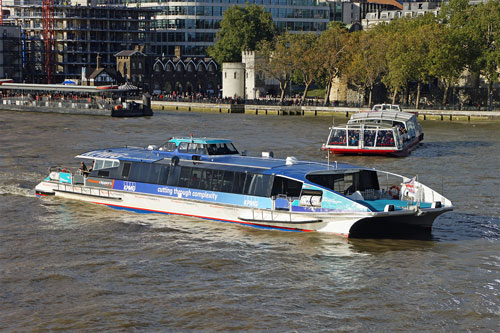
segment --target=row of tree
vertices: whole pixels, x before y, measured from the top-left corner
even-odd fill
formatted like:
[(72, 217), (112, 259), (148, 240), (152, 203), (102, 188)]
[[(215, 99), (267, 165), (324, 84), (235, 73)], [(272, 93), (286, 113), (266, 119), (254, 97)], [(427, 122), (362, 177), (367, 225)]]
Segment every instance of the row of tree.
[(330, 89), (334, 79), (339, 78), (346, 81), (363, 95), (368, 94), (368, 104), (372, 105), (372, 93), (375, 86), (381, 83), (392, 92), (393, 104), (399, 92), (407, 90), (410, 84), (416, 84), (416, 107), (419, 108), (422, 85), (437, 80), (443, 87), (442, 105), (446, 104), (449, 89), (457, 84), (464, 72), (483, 76), (488, 83), (488, 96), (492, 91), (493, 84), (499, 80), (500, 49), (500, 0), (492, 0), (472, 6), (468, 0), (452, 0), (442, 6), (438, 16), (431, 14), (410, 18), (400, 18), (388, 24), (381, 24), (369, 30), (349, 33), (343, 25), (337, 22), (331, 22), (326, 30), (320, 35), (308, 33), (300, 34), (276, 33), (271, 15), (260, 6), (232, 7), (225, 12), (215, 44), (208, 52), (219, 63), (241, 61), (241, 50), (257, 50), (262, 56), (261, 70), (280, 83), (281, 99), (285, 98), (285, 92), (290, 82), (301, 83), (305, 88), (301, 98), (306, 97), (309, 88), (313, 83), (326, 88), (324, 103), (329, 103)]

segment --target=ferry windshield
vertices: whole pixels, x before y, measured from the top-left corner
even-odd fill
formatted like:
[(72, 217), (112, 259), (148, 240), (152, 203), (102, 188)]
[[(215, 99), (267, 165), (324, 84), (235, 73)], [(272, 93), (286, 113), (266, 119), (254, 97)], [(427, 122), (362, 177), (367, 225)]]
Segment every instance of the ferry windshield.
[(369, 190), (379, 190), (379, 184), (376, 171), (364, 170), (355, 170), (355, 171), (343, 173), (325, 173), (309, 174), (305, 178), (314, 183), (345, 195), (350, 195), (357, 191), (363, 192)]
[(218, 143), (216, 144), (208, 144), (207, 147), (209, 156), (210, 155), (222, 155), (239, 154), (237, 150), (232, 143)]

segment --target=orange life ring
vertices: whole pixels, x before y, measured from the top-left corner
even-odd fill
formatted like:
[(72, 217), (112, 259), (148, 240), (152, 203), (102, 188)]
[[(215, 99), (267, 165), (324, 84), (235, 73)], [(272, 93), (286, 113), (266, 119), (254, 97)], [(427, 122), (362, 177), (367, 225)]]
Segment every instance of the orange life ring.
[(400, 190), (399, 186), (394, 185), (390, 187), (388, 191), (389, 195), (394, 199), (399, 199), (399, 196)]

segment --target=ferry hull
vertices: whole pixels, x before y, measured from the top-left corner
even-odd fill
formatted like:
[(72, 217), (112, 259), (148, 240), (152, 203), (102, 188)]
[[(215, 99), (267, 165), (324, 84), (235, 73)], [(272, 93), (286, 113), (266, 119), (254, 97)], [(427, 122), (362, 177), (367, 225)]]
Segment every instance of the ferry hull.
[[(45, 181), (36, 186), (36, 192), (46, 195), (54, 195), (58, 197), (75, 200), (80, 200), (103, 205), (116, 209), (147, 213), (172, 214), (233, 223), (260, 228), (267, 228), (288, 231), (310, 232), (314, 231), (330, 233), (345, 237), (365, 237), (369, 235), (381, 235), (386, 231), (385, 224), (390, 223), (404, 229), (406, 227), (422, 229), (429, 231), (435, 218), (445, 210), (422, 216), (417, 216), (416, 212), (408, 212), (404, 214), (397, 212), (389, 213), (385, 212), (335, 213), (305, 213), (253, 208), (222, 204), (217, 204), (195, 200), (168, 197), (103, 189), (76, 185), (62, 185)], [(370, 233), (363, 230), (370, 229)]]

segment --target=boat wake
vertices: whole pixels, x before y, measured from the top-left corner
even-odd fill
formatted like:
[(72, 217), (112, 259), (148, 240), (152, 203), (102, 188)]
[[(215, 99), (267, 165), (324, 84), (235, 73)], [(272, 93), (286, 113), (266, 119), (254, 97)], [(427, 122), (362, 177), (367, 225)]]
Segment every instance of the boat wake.
[(36, 197), (35, 192), (33, 188), (24, 187), (23, 185), (19, 184), (3, 184), (5, 185), (0, 185), (0, 195), (13, 195), (27, 197)]

